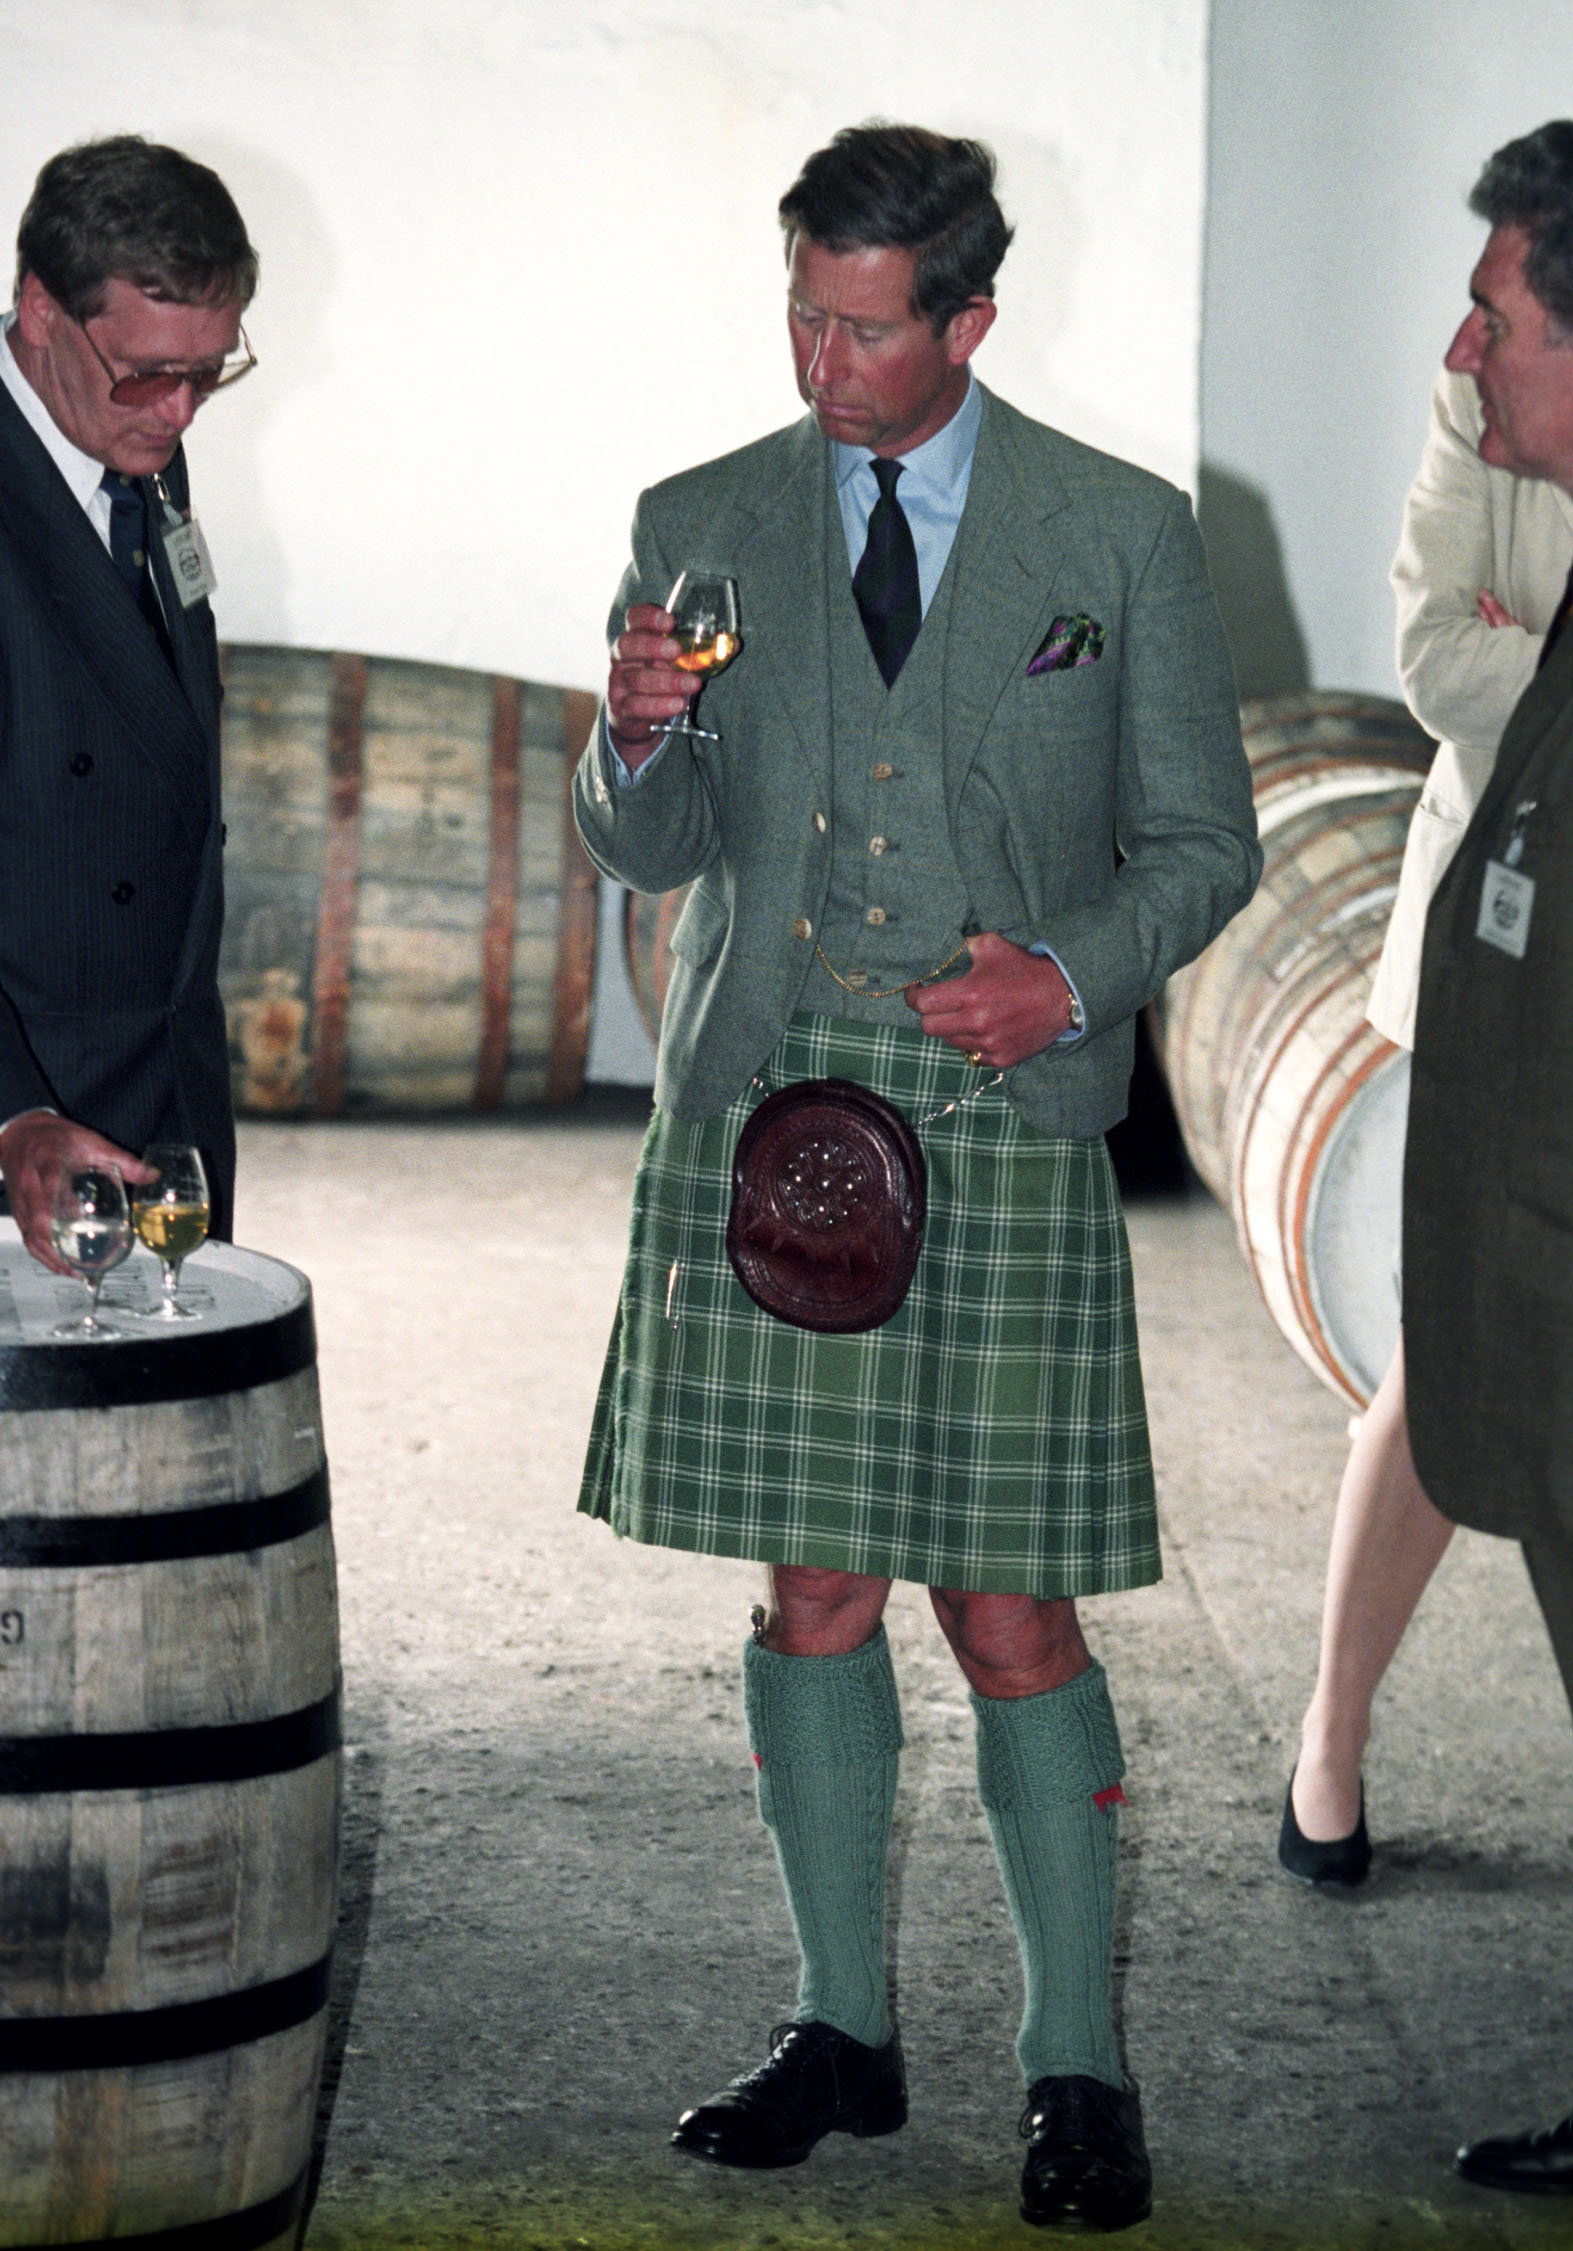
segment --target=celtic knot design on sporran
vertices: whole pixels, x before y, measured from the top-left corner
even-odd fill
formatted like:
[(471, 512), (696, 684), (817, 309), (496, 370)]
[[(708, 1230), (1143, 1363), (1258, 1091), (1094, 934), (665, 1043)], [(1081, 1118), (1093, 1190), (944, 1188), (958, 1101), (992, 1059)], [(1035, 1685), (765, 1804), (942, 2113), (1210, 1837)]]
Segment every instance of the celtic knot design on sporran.
[(854, 1224), (866, 1214), (879, 1183), (866, 1154), (843, 1137), (817, 1134), (784, 1153), (777, 1178), (778, 1192), (787, 1211), (801, 1226), (825, 1233)]

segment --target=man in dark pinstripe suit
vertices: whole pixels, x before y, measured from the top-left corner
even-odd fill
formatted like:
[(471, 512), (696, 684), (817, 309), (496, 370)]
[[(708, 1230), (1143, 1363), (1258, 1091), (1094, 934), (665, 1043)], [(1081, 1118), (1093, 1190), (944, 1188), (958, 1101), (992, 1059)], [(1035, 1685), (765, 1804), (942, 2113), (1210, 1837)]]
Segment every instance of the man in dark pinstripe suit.
[(147, 1177), (135, 1153), (153, 1138), (198, 1143), (209, 1167), (215, 1235), (230, 1232), (234, 1161), (225, 1028), (216, 975), (222, 908), (218, 660), (205, 555), (190, 512), (181, 437), (207, 396), (254, 365), (240, 322), (257, 282), (257, 260), (234, 202), (215, 174), (175, 150), (126, 136), (67, 149), (44, 166), (19, 228), (16, 304), (0, 341), (0, 1174), (29, 1250), (50, 1265), (49, 1206), (61, 1170), (117, 1160), (130, 1180)]
[[(1434, 895), (1425, 928), (1405, 1161), (1403, 1229), (1403, 1304), (1409, 1440), (1424, 1494), (1451, 1521), (1520, 1542), (1568, 1695), (1573, 1700), (1573, 802), (1573, 579), (1548, 627), (1537, 671), (1509, 719), (1485, 790)], [(1472, 305), (1446, 354), (1447, 367), (1474, 380), (1482, 413), (1481, 461), (1573, 492), (1573, 120), (1557, 119), (1495, 151), (1472, 190), (1469, 207), (1492, 228), (1469, 282)], [(1456, 2151), (1456, 2170), (1482, 2188), (1573, 2198), (1573, 2109), (1552, 2126), (1472, 2140)], [(1535, 1941), (1526, 1930), (1521, 1951), (1533, 1963)], [(1548, 1984), (1559, 1957), (1543, 1950)]]

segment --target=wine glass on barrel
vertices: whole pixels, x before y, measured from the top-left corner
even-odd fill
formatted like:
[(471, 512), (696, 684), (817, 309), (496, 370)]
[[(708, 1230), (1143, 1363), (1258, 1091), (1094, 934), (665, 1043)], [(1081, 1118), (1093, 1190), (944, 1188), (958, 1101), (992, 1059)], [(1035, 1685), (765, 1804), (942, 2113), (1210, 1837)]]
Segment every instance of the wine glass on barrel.
[(57, 1337), (95, 1340), (120, 1333), (97, 1317), (98, 1295), (104, 1276), (128, 1256), (133, 1238), (124, 1182), (117, 1167), (106, 1165), (61, 1174), (52, 1203), (51, 1240), (57, 1255), (85, 1282), (89, 1293), (88, 1309), (82, 1318), (60, 1324), (51, 1332)]
[(138, 1238), (159, 1258), (162, 1268), (161, 1299), (153, 1317), (174, 1321), (198, 1317), (191, 1308), (178, 1301), (178, 1282), (182, 1261), (205, 1240), (211, 1215), (209, 1187), (199, 1150), (191, 1145), (155, 1143), (143, 1150), (142, 1163), (156, 1172), (156, 1178), (132, 1189), (132, 1219)]
[[(663, 605), (673, 618), (672, 636), (680, 646), (674, 662), (679, 670), (710, 678), (730, 664), (741, 649), (737, 584), (731, 577), (683, 570), (675, 582)], [(670, 731), (710, 741), (720, 741), (719, 735), (694, 723), (695, 696)]]

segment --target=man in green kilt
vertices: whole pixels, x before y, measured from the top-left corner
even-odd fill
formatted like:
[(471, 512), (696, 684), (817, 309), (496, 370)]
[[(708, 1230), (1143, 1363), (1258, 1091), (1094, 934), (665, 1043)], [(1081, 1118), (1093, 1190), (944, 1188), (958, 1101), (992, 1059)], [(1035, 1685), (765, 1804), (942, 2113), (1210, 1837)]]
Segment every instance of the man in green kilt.
[[(1029, 2221), (1120, 2228), (1151, 2209), (1140, 2109), (1115, 2039), (1110, 1984), (1121, 1747), (1103, 1672), (1079, 1631), (1076, 1595), (1151, 1583), (1161, 1570), (1127, 1251), (1102, 1133), (1124, 1113), (1135, 1013), (1248, 899), (1260, 865), (1230, 669), (1189, 504), (1171, 486), (1030, 421), (976, 384), (968, 363), (994, 321), (993, 279), (1010, 239), (981, 145), (884, 124), (849, 129), (812, 157), (781, 203), (801, 422), (643, 494), (617, 605), (607, 704), (575, 781), (580, 833), (603, 871), (647, 893), (693, 884), (679, 924), (622, 1300), (599, 1401), (581, 1507), (635, 1539), (765, 1562), (770, 1603), (742, 1661), (748, 1733), (803, 1955), (796, 2015), (763, 2064), (681, 2118), (676, 2145), (722, 2165), (790, 2165), (831, 2131), (884, 2134), (906, 2121), (905, 2078), (884, 1975), (883, 1880), (902, 1729), (881, 1613), (894, 1577), (923, 1583), (973, 1695), (979, 1778), (1022, 1951), (1028, 1998), (1016, 2049), (1028, 2088), (1022, 2210)], [(828, 1078), (899, 1110), (922, 1154), (896, 1163), (873, 1216), (905, 1215), (874, 1267), (911, 1265), (914, 1173), (926, 1172), (926, 1220), (906, 1291), (858, 1327), (772, 1294), (769, 1273), (803, 1248), (767, 1235), (753, 1269), (727, 1254), (734, 1150), (767, 1098)], [(665, 604), (679, 570), (732, 578), (740, 592), (742, 652), (706, 686), (700, 735), (676, 728), (698, 683)], [(815, 1267), (814, 1227), (868, 1214), (862, 1163), (820, 1130), (793, 1175), (809, 1275), (832, 1297), (851, 1260)]]

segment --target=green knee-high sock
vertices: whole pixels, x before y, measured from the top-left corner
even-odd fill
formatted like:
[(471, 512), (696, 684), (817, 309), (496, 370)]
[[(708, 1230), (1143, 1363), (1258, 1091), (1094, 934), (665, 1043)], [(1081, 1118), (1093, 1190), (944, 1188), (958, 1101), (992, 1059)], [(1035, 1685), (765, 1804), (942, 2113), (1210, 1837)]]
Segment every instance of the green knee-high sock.
[(825, 2022), (869, 2045), (881, 2045), (891, 2034), (884, 1959), (884, 1881), (901, 1736), (896, 1686), (883, 1627), (864, 1646), (847, 1655), (819, 1657), (782, 1656), (753, 1641), (744, 1646), (743, 1681), (749, 1740), (759, 1766), (759, 1812), (773, 1835), (803, 1959), (795, 2018)]
[(1085, 2074), (1119, 2088), (1124, 2081), (1112, 2018), (1111, 1985), (1117, 1832), (1113, 1804), (1099, 1805), (1094, 1798), (1116, 1787), (1125, 1767), (1103, 1668), (1097, 1663), (1060, 1689), (1016, 1700), (972, 1698), (976, 1720), (979, 1793), (989, 1819), (1023, 1961), (1027, 1999), (1016, 2051), (1027, 2085), (1048, 2074)]

